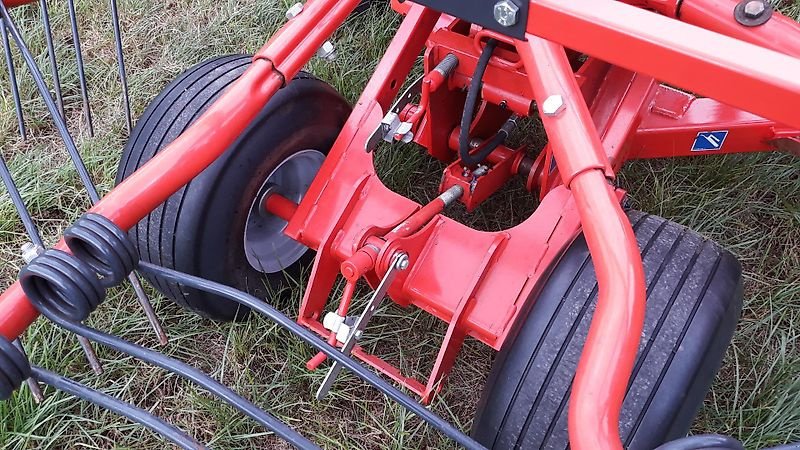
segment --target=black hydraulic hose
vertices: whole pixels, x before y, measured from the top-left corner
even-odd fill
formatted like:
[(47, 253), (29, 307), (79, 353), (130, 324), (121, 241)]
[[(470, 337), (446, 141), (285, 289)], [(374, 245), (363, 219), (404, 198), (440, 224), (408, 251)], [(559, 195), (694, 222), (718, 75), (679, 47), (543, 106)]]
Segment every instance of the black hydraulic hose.
[(499, 146), (505, 142), (517, 125), (518, 116), (512, 115), (492, 137), (485, 141), (471, 153), (468, 151), (460, 157), (467, 167), (473, 168), (484, 161), (488, 156), (492, 152)]
[(73, 380), (35, 366), (31, 366), (32, 376), (39, 381), (54, 388), (109, 410), (145, 427), (162, 436), (182, 449), (193, 450), (208, 449), (208, 447), (202, 444), (176, 427), (143, 409), (88, 387)]
[(319, 350), (332, 360), (340, 364), (393, 400), (425, 421), (433, 427), (458, 443), (468, 449), (484, 449), (486, 448), (416, 401), (400, 391), (376, 374), (365, 368), (349, 357), (325, 342), (312, 332), (292, 320), (271, 306), (259, 299), (236, 289), (211, 281), (145, 262), (140, 262), (140, 270), (186, 286), (212, 293), (244, 305), (265, 316), (281, 327), (289, 331), (306, 343)]
[(516, 116), (512, 116), (493, 137), (484, 142), (475, 154), (470, 154), (469, 135), (473, 114), (479, 98), (482, 86), (482, 80), (493, 52), (499, 42), (493, 39), (488, 39), (478, 61), (469, 86), (460, 125), (459, 138), (459, 157), (465, 166), (473, 168), (479, 164), (506, 139), (516, 125)]

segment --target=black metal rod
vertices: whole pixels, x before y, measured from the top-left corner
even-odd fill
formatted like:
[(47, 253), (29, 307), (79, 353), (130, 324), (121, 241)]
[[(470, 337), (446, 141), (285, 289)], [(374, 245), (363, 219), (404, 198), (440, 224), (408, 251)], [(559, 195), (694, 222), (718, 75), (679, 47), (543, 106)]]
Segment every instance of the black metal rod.
[(43, 76), (22, 36), (4, 4), (0, 1), (0, 11), (7, 28), (18, 47), (29, 70), (40, 94), (47, 107), (49, 112), (64, 143), (81, 180), (87, 190), (92, 203), (99, 201), (99, 196), (72, 137), (69, 132), (63, 117), (58, 113), (57, 106), (50, 95)]
[(140, 424), (165, 438), (181, 448), (188, 450), (195, 450), (208, 448), (176, 427), (147, 411), (128, 403), (93, 389), (70, 379), (36, 366), (32, 366), (32, 376), (43, 383), (74, 396), (102, 407), (127, 418), (136, 423)]
[(36, 226), (26, 206), (18, 188), (15, 183), (3, 156), (0, 153), (0, 176), (5, 187), (29, 237), (32, 243), (38, 247), (44, 247), (44, 244)]
[[(92, 204), (96, 203), (99, 199), (98, 191), (91, 178), (74, 141), (66, 125), (64, 118), (58, 113), (56, 105), (50, 95), (42, 74), (21, 34), (9, 14), (5, 5), (0, 0), (0, 11), (14, 40), (17, 45), (43, 99), (74, 165), (81, 181), (85, 188)], [(149, 321), (161, 342), (166, 342), (166, 335), (152, 310), (150, 301), (143, 289), (135, 289), (138, 301), (142, 304)], [(139, 284), (135, 274), (130, 274), (128, 278), (135, 288)], [(86, 347), (84, 341), (81, 346)]]
[(74, 4), (74, 0), (67, 0), (72, 34), (75, 53), (83, 107), (83, 111), (86, 118), (90, 136), (94, 136), (94, 131), (92, 118), (85, 73), (79, 34), (76, 13)]
[(132, 128), (132, 122), (126, 71), (123, 52), (117, 4), (117, 0), (110, 0), (110, 5), (112, 18), (112, 22), (115, 40), (115, 46), (118, 64), (118, 68), (122, 92), (122, 97), (126, 120), (126, 129), (129, 134)]
[(281, 421), (200, 370), (194, 367), (165, 355), (76, 322), (68, 320), (55, 311), (44, 307), (40, 307), (40, 313), (57, 325), (75, 334), (82, 336), (100, 344), (162, 368), (197, 384), (224, 401), (242, 413), (250, 417), (295, 447), (304, 450), (319, 449), (315, 444)]
[(480, 444), (431, 411), (352, 359), (324, 341), (312, 332), (298, 324), (262, 300), (233, 288), (211, 281), (145, 262), (140, 262), (140, 270), (186, 286), (212, 293), (244, 305), (262, 314), (280, 326), (291, 332), (304, 342), (320, 351), (349, 370), (384, 394), (424, 420), (433, 427), (468, 449), (485, 449)]
[(55, 96), (58, 107), (62, 117), (65, 117), (65, 113), (60, 81), (60, 77), (57, 64), (57, 57), (53, 41), (51, 24), (50, 23), (48, 8), (46, 0), (40, 0), (40, 7), (47, 48), (51, 74), (53, 82)]
[(6, 60), (7, 67), (13, 99), (15, 106), (19, 132), (23, 140), (27, 140), (27, 136), (18, 86), (8, 35), (7, 27), (5, 25), (5, 20), (4, 19), (0, 25), (2, 26), (2, 38)]

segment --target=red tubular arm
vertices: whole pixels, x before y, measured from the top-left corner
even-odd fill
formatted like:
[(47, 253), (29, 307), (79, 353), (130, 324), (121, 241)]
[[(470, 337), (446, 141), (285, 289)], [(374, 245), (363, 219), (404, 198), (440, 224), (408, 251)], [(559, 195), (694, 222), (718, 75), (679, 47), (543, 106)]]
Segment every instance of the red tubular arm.
[[(532, 0), (529, 14), (528, 29), (530, 33), (635, 72), (652, 76), (659, 80), (716, 100), (794, 128), (800, 128), (800, 117), (795, 108), (800, 101), (800, 60), (787, 55), (622, 3), (610, 0)], [(800, 33), (795, 30), (789, 35), (797, 37)]]
[(778, 12), (774, 11), (770, 19), (762, 25), (754, 27), (746, 27), (737, 22), (732, 13), (739, 0), (683, 0), (680, 7), (678, 17), (681, 21), (729, 36), (733, 37), (798, 58), (800, 58), (800, 24)]
[(642, 262), (634, 234), (609, 181), (613, 174), (564, 50), (560, 45), (529, 35), (526, 42), (517, 42), (517, 49), (523, 60), (538, 106), (552, 95), (562, 95), (565, 108), (554, 116), (541, 115), (559, 170), (575, 200), (598, 280), (598, 301), (573, 385), (569, 406), (568, 426), (571, 448), (578, 450), (622, 449), (619, 432), (619, 414), (636, 355), (644, 319), (645, 291)]
[[(150, 161), (139, 169), (94, 206), (90, 211), (106, 216), (123, 229), (129, 229), (185, 184), (195, 177), (225, 151), (245, 129), (284, 82), (294, 76), (330, 35), (347, 17), (359, 0), (315, 0), (307, 3), (305, 12), (285, 26), (287, 39), (273, 40), (258, 54), (274, 55), (271, 61), (257, 55), (251, 67), (188, 129)], [(30, 304), (17, 281), (0, 296), (0, 334), (11, 340), (20, 335), (39, 315)], [(296, 53), (284, 53), (286, 47), (295, 49)], [(61, 241), (56, 247), (65, 249)], [(277, 72), (276, 67), (281, 67), (282, 73)], [(304, 59), (295, 55), (308, 56)]]

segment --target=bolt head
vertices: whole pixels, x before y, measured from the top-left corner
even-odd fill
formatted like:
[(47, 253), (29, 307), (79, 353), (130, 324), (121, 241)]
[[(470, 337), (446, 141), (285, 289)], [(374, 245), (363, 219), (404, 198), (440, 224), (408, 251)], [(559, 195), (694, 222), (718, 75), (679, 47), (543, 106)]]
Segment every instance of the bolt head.
[(325, 41), (322, 45), (318, 50), (316, 55), (322, 59), (333, 60), (335, 57), (335, 48), (333, 44), (329, 41)]
[(27, 263), (29, 263), (40, 254), (43, 253), (44, 249), (30, 242), (26, 242), (21, 247), (21, 255), (23, 260)]
[(406, 257), (398, 261), (397, 268), (400, 270), (404, 270), (408, 268), (409, 264), (409, 259)]
[(516, 25), (518, 21), (519, 8), (516, 4), (509, 0), (499, 0), (494, 6), (494, 17), (497, 23), (505, 27), (510, 27)]
[(556, 116), (565, 109), (565, 104), (561, 95), (551, 95), (544, 101), (541, 107), (544, 115), (549, 116)]
[(743, 10), (745, 16), (751, 19), (755, 19), (761, 16), (766, 10), (766, 6), (762, 0), (751, 0), (746, 3)]
[(286, 11), (286, 17), (289, 21), (290, 20), (294, 18), (300, 14), (303, 10), (304, 6), (303, 3), (297, 2), (299, 3), (296, 3), (292, 6)]

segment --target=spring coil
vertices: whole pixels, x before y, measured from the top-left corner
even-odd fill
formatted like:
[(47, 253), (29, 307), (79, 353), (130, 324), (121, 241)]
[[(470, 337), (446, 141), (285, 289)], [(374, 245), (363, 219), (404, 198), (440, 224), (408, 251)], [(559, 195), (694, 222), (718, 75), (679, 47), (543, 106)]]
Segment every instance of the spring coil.
[(72, 254), (56, 249), (49, 249), (38, 256), (22, 269), (19, 278), (23, 290), (35, 307), (42, 312), (47, 311), (74, 322), (82, 322), (93, 312), (106, 297), (106, 289), (119, 283), (138, 265), (138, 253), (126, 233), (105, 217), (88, 212), (66, 230), (64, 239)]
[(110, 220), (102, 215), (91, 213), (86, 213), (64, 232), (65, 243), (76, 257), (90, 265), (101, 276), (101, 284), (107, 288), (114, 286), (122, 282), (136, 267), (139, 261), (139, 256), (135, 246), (126, 233)]
[(4, 336), (0, 336), (0, 401), (10, 398), (13, 392), (21, 386), (24, 381), (30, 377), (31, 373), (31, 367), (26, 356), (9, 341)]
[(41, 312), (50, 311), (71, 321), (81, 322), (89, 316), (105, 298), (106, 292), (92, 266), (73, 255), (57, 249), (48, 249), (34, 259), (20, 271), (19, 279), (23, 290), (35, 308)]

